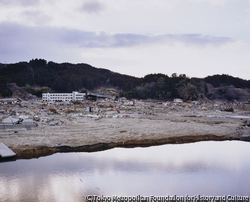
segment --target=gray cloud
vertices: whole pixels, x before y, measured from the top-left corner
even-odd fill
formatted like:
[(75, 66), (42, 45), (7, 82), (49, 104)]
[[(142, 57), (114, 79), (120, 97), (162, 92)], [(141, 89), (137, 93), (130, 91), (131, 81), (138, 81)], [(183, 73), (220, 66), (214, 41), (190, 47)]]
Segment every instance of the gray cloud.
[(217, 37), (208, 35), (194, 34), (165, 34), (167, 35), (162, 35), (158, 37), (166, 40), (166, 42), (180, 42), (186, 45), (200, 45), (198, 46), (210, 45), (219, 46), (224, 44), (229, 43), (235, 42), (235, 40), (229, 37)]
[(129, 34), (111, 34), (104, 32), (90, 32), (78, 30), (62, 28), (42, 27), (29, 27), (21, 25), (8, 23), (0, 23), (0, 58), (8, 57), (16, 55), (20, 57), (25, 56), (25, 58), (35, 54), (39, 57), (45, 55), (52, 55), (61, 53), (65, 54), (66, 50), (72, 48), (80, 49), (83, 48), (111, 48), (130, 47), (142, 45), (159, 44), (173, 45), (176, 43), (180, 43), (189, 46), (205, 46), (210, 45), (215, 46), (219, 46), (236, 41), (231, 38), (225, 37), (206, 36), (199, 34), (173, 34), (151, 35)]
[(150, 37), (148, 36), (132, 34), (111, 34), (103, 32), (88, 32), (80, 31), (64, 30), (63, 34), (60, 37), (60, 41), (64, 43), (74, 44), (78, 44), (80, 46), (78, 47), (93, 48), (106, 48), (125, 47), (129, 47), (139, 45), (145, 43), (150, 43)]
[(104, 5), (98, 1), (96, 1), (92, 0), (94, 1), (90, 1), (83, 3), (83, 4), (81, 8), (81, 11), (89, 13), (97, 13), (103, 10), (104, 9)]
[(140, 45), (145, 44), (163, 43), (171, 45), (178, 42), (184, 44), (188, 46), (192, 45), (201, 46), (211, 45), (215, 46), (219, 46), (227, 43), (231, 43), (235, 41), (231, 38), (227, 37), (218, 37), (206, 35), (196, 34), (171, 34), (151, 35), (129, 34), (111, 34), (103, 32), (98, 33), (92, 32), (88, 32), (73, 30), (65, 30), (61, 36), (59, 37), (62, 42), (73, 44), (77, 44), (82, 47), (93, 48), (107, 48), (124, 47), (128, 47)]
[(39, 4), (40, 2), (40, 0), (0, 0), (0, 4), (7, 5), (14, 5), (29, 6), (35, 6)]

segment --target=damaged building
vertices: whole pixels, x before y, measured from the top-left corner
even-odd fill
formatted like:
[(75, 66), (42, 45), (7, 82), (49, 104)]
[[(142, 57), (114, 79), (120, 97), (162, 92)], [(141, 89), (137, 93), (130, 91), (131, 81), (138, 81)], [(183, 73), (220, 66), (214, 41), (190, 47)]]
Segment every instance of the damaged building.
[(42, 96), (42, 100), (45, 101), (81, 101), (85, 100), (86, 94), (87, 93), (83, 93), (74, 92), (70, 93), (43, 93)]

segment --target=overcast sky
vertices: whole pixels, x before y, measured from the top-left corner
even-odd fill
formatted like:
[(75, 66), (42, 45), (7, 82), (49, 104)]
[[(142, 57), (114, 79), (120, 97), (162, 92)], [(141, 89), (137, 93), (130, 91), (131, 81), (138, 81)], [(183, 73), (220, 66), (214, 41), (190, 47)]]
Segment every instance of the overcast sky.
[(215, 74), (226, 74), (250, 80), (250, 0), (69, 0), (0, 0), (0, 63), (12, 63), (40, 58), (56, 62), (87, 63), (95, 67), (104, 68), (121, 73), (139, 77), (152, 73), (161, 73), (171, 75), (172, 73), (185, 74), (191, 77), (204, 77)]

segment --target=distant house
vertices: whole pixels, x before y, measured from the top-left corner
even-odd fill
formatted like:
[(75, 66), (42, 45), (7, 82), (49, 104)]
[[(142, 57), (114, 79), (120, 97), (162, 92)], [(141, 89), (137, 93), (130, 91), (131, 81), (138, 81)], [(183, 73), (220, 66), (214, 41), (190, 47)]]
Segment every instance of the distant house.
[(83, 93), (74, 92), (70, 93), (43, 93), (42, 96), (42, 100), (45, 101), (81, 101), (85, 100), (86, 94), (87, 93)]

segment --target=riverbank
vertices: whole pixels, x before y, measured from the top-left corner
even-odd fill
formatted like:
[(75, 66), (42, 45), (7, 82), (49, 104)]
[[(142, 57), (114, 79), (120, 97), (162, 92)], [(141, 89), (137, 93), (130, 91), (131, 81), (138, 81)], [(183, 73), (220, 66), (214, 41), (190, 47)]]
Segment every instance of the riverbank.
[[(144, 107), (138, 110), (138, 106), (134, 105), (123, 110), (112, 107), (111, 110), (92, 112), (93, 113), (86, 112), (85, 106), (79, 105), (72, 105), (64, 106), (60, 105), (46, 106), (35, 103), (29, 106), (25, 109), (26, 114), (33, 113), (33, 117), (37, 119), (35, 127), (5, 128), (0, 130), (0, 142), (3, 142), (17, 154), (17, 159), (35, 158), (52, 154), (58, 152), (90, 152), (103, 150), (118, 147), (140, 147), (165, 144), (177, 144), (201, 141), (218, 140), (235, 140), (250, 141), (250, 128), (247, 123), (250, 118), (247, 110), (239, 110), (235, 109), (234, 112), (230, 112), (198, 107), (188, 107), (181, 105), (177, 105), (173, 108), (157, 104), (145, 104)], [(58, 110), (56, 111), (71, 110), (76, 113), (51, 113), (51, 108)], [(24, 109), (17, 108), (16, 113), (21, 113)]]

